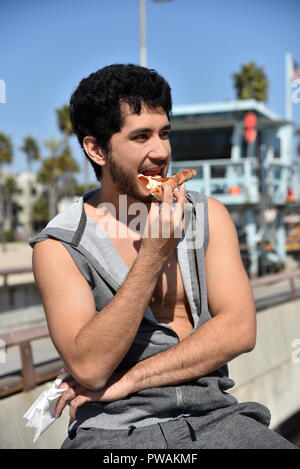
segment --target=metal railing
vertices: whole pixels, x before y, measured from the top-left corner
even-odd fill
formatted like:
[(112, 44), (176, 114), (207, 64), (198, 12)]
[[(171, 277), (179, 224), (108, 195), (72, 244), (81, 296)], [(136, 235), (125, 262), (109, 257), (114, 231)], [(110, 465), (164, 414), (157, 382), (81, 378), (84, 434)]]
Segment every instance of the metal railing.
[(16, 330), (0, 334), (0, 342), (5, 345), (5, 349), (15, 346), (19, 346), (21, 361), (22, 373), (17, 372), (9, 373), (0, 378), (0, 398), (18, 391), (28, 391), (34, 388), (37, 384), (48, 381), (55, 378), (63, 363), (61, 359), (57, 358), (48, 362), (37, 365), (34, 365), (31, 342), (42, 338), (49, 337), (49, 331), (47, 325), (40, 325), (29, 328)]
[[(171, 161), (169, 171), (172, 174), (186, 167), (195, 167), (197, 170), (197, 175), (193, 180), (186, 183), (187, 187), (192, 190), (196, 190), (209, 196), (219, 196), (228, 202), (230, 200), (231, 202), (256, 203), (260, 202), (260, 190), (261, 178), (259, 161), (255, 158), (243, 158), (236, 161), (230, 159), (212, 160), (203, 160)], [(268, 196), (276, 206), (286, 203), (287, 199), (287, 189), (290, 185), (298, 201), (300, 196), (300, 187), (296, 175), (297, 167), (279, 162), (274, 161), (265, 163), (265, 182), (268, 192)]]
[[(47, 325), (39, 325), (31, 328), (12, 331), (0, 335), (0, 342), (4, 343), (6, 348), (19, 345), (22, 367), (22, 376), (8, 376), (0, 377), (0, 398), (18, 391), (27, 391), (34, 388), (37, 384), (48, 381), (55, 378), (63, 364), (62, 360), (57, 358), (43, 364), (35, 365), (33, 361), (31, 342), (38, 339), (49, 337), (49, 331)], [(251, 279), (250, 282), (253, 288), (269, 285), (287, 280), (290, 285), (290, 300), (296, 300), (297, 296), (295, 284), (295, 279), (300, 277), (300, 269), (295, 271), (285, 272), (277, 274), (267, 275), (263, 277)]]
[(23, 267), (4, 268), (0, 269), (0, 276), (4, 278), (4, 281), (3, 286), (7, 286), (8, 284), (7, 282), (8, 276), (18, 274), (29, 273), (33, 273), (32, 266), (25, 266)]
[(300, 270), (294, 270), (296, 271), (283, 272), (276, 274), (267, 275), (262, 277), (254, 278), (250, 280), (251, 285), (253, 288), (258, 287), (269, 285), (280, 282), (285, 280), (289, 281), (290, 286), (291, 300), (296, 300), (297, 296), (296, 292), (295, 279), (300, 276)]

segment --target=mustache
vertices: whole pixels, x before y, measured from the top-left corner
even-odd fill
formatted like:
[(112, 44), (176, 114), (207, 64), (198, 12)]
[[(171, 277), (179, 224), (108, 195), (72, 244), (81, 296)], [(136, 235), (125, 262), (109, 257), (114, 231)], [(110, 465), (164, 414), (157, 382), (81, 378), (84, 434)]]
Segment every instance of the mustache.
[(150, 167), (150, 165), (146, 167), (141, 169), (140, 172), (147, 171), (151, 170), (150, 171), (159, 169), (159, 170), (163, 169), (166, 165), (166, 163), (164, 162), (160, 163), (159, 163), (155, 165), (151, 165)]

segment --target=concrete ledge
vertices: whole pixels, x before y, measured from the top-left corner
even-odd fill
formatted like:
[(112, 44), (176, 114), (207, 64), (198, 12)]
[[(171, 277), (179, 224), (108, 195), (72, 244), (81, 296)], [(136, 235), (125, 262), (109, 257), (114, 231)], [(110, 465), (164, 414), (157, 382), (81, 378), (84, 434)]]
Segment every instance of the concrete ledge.
[(0, 412), (0, 421), (5, 423), (5, 431), (3, 427), (1, 432), (0, 445), (0, 449), (58, 449), (67, 435), (67, 430), (69, 419), (68, 408), (65, 409), (61, 417), (56, 421), (52, 425), (45, 433), (40, 436), (36, 443), (33, 443), (33, 438), (35, 433), (35, 429), (26, 427), (27, 420), (23, 419), (24, 414), (34, 401), (51, 383), (48, 383), (37, 387), (32, 391), (20, 393), (1, 399)]
[(300, 399), (299, 395), (300, 383), (300, 363), (293, 362), (292, 355), (295, 350), (292, 345), (296, 338), (300, 340), (300, 299), (262, 310), (257, 316), (257, 343), (255, 348), (252, 352), (240, 356), (229, 363), (229, 374), (236, 384), (230, 392), (241, 402), (250, 401), (257, 401), (267, 406), (272, 413), (271, 428), (275, 428), (287, 419), (300, 410)]

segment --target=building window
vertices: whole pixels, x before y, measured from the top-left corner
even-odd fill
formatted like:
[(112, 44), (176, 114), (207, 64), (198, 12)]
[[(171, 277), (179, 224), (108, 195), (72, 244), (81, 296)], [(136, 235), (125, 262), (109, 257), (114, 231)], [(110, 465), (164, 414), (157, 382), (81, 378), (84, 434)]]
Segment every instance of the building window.
[(176, 131), (172, 131), (171, 135), (172, 157), (172, 161), (197, 160), (220, 159), (226, 159), (231, 157), (231, 143), (233, 131), (232, 127), (227, 128), (205, 129), (193, 129)]

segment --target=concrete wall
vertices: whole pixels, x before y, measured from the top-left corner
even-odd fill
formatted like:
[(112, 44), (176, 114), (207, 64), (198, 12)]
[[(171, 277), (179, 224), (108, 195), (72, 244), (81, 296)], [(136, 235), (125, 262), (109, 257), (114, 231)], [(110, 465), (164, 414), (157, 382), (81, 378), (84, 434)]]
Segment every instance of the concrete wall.
[[(297, 350), (291, 346), (296, 339), (300, 339), (300, 300), (272, 307), (258, 313), (257, 317), (258, 323), (257, 346), (251, 353), (242, 355), (229, 363), (230, 376), (234, 379), (236, 384), (231, 392), (237, 397), (240, 402), (251, 401), (257, 401), (266, 405), (272, 412), (271, 429), (276, 427), (300, 409), (300, 362), (300, 344), (298, 354), (299, 360), (292, 360), (292, 354)], [(18, 394), (2, 399), (0, 403), (0, 420), (1, 424), (0, 441), (0, 448), (59, 448), (66, 435), (68, 420), (68, 412), (66, 408), (61, 418), (57, 421), (33, 444), (32, 441), (35, 431), (25, 426), (26, 422), (22, 417), (25, 412), (46, 386), (39, 386), (32, 391)]]
[[(231, 392), (240, 402), (251, 401), (257, 401), (267, 406), (272, 413), (271, 428), (275, 428), (295, 413), (300, 410), (300, 300), (293, 301), (265, 309), (257, 314), (257, 343), (255, 348), (252, 352), (240, 356), (229, 363), (229, 369), (230, 375), (236, 384)], [(296, 338), (299, 345), (295, 346)]]
[(34, 444), (33, 439), (35, 433), (35, 429), (26, 427), (27, 420), (23, 418), (23, 415), (36, 399), (49, 384), (48, 383), (37, 387), (29, 392), (18, 393), (0, 400), (0, 449), (55, 449), (59, 448), (67, 434), (68, 419), (68, 410), (65, 409), (61, 417), (50, 426), (38, 439)]

